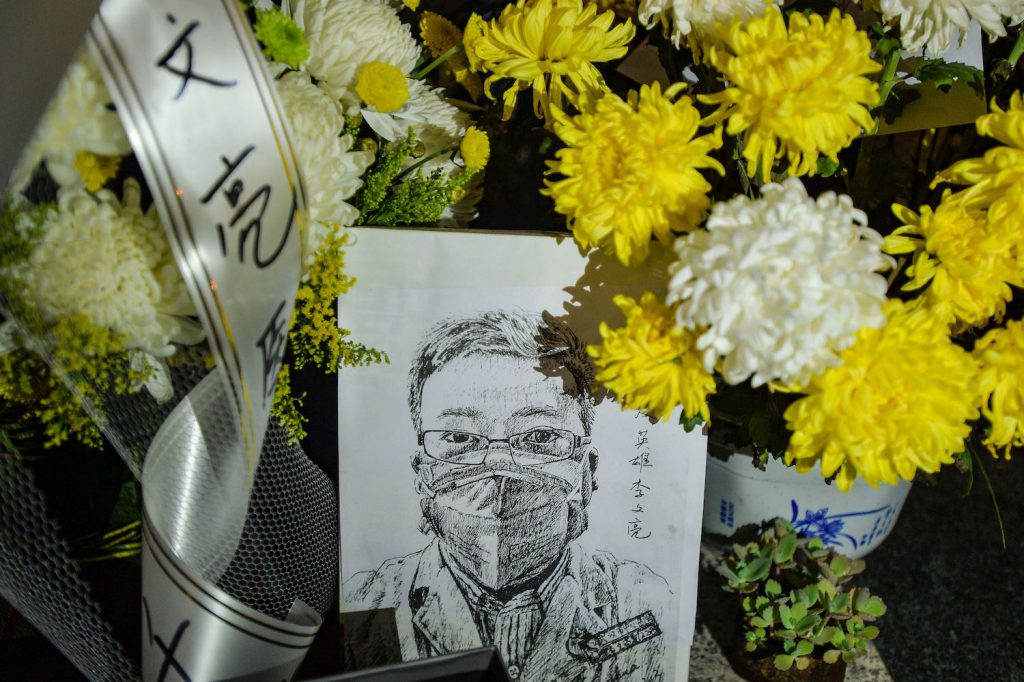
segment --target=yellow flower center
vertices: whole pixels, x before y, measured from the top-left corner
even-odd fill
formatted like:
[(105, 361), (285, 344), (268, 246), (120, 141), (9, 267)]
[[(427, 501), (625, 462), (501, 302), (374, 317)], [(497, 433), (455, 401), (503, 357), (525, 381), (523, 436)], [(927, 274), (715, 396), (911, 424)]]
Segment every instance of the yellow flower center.
[(121, 162), (121, 156), (107, 156), (94, 154), (84, 150), (77, 153), (74, 163), (74, 167), (82, 179), (87, 191), (95, 192), (102, 188), (106, 183), (117, 175)]
[(388, 63), (373, 61), (362, 66), (358, 72), (355, 87), (356, 92), (366, 104), (375, 107), (378, 112), (389, 113), (399, 110), (409, 99), (409, 92), (405, 77), (398, 68)]

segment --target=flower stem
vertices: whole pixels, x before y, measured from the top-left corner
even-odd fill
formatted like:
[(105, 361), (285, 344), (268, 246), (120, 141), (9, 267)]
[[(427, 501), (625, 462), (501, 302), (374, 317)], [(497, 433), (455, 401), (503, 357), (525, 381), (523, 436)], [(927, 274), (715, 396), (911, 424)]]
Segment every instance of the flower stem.
[(999, 505), (989, 476), (980, 457), (977, 452), (972, 441), (970, 439), (967, 444), (968, 448), (984, 479), (988, 491), (994, 507), (996, 518), (1000, 533), (1003, 551), (1007, 549), (1004, 525), (1001, 516)]
[(897, 49), (893, 49), (887, 56), (880, 82), (879, 95), (879, 103), (876, 107), (880, 108), (884, 105), (892, 89), (898, 80), (896, 77), (896, 73), (901, 57), (901, 52)]
[(420, 159), (415, 163), (404, 170), (395, 177), (393, 183), (396, 183), (403, 178), (429, 161), (444, 154), (453, 152), (458, 148), (455, 146), (450, 146), (442, 149)]
[(413, 74), (411, 78), (420, 79), (442, 64), (448, 59), (462, 49), (462, 45), (456, 44), (450, 48), (426, 66)]
[(1024, 32), (1019, 33), (1016, 41), (1007, 60), (1011, 68), (1012, 69), (1016, 67), (1017, 62), (1024, 53)]

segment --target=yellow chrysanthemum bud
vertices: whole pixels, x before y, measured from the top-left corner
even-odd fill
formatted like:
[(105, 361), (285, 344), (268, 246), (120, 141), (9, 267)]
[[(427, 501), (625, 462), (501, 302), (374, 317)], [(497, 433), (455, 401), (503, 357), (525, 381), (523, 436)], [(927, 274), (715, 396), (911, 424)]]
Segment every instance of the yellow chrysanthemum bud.
[(715, 391), (715, 380), (704, 368), (695, 344), (700, 333), (675, 327), (673, 310), (661, 302), (655, 294), (647, 291), (638, 302), (628, 296), (616, 296), (614, 302), (626, 316), (626, 326), (615, 330), (602, 322), (599, 329), (604, 343), (599, 346), (589, 346), (588, 350), (598, 368), (596, 379), (617, 395), (624, 409), (644, 410), (656, 418), (667, 420), (679, 405), (689, 418), (699, 413), (706, 422), (710, 417), (706, 397)]
[(973, 354), (982, 367), (977, 384), (982, 400), (982, 413), (991, 425), (991, 430), (984, 442), (995, 454), (997, 449), (1003, 448), (1006, 459), (1010, 458), (1010, 448), (1024, 446), (1024, 321), (1011, 321), (1003, 328), (990, 330), (975, 346)]
[(950, 340), (946, 323), (926, 311), (892, 299), (886, 305), (887, 324), (880, 329), (865, 328), (859, 331), (854, 344), (839, 353), (841, 364), (814, 377), (803, 390), (807, 395), (793, 403), (783, 414), (792, 433), (785, 457), (788, 464), (795, 462), (798, 472), (809, 472), (819, 459), (824, 477), (835, 476), (839, 490), (847, 491), (858, 476), (876, 488), (880, 482), (896, 484), (900, 478), (911, 480), (917, 471), (936, 472), (942, 464), (952, 463), (954, 454), (962, 451), (972, 427), (967, 423), (978, 416), (976, 381), (978, 367), (972, 356)]
[(450, 54), (444, 62), (444, 67), (449, 70), (475, 101), (483, 94), (483, 86), (480, 77), (472, 71), (463, 44), (463, 35), (456, 25), (444, 17), (433, 12), (425, 12), (420, 19), (420, 31), (423, 42), (434, 58), (440, 58), (446, 54)]
[(487, 133), (473, 126), (469, 126), (460, 144), (460, 152), (468, 170), (475, 171), (482, 170), (487, 164), (490, 154), (490, 143)]
[(375, 107), (378, 112), (389, 113), (399, 110), (408, 100), (409, 92), (405, 77), (398, 68), (385, 62), (373, 61), (362, 66), (358, 72), (355, 87), (355, 91), (366, 104)]
[(117, 175), (122, 160), (120, 156), (107, 156), (94, 154), (84, 150), (78, 152), (75, 158), (74, 167), (82, 179), (87, 191), (94, 192), (100, 190), (106, 183)]

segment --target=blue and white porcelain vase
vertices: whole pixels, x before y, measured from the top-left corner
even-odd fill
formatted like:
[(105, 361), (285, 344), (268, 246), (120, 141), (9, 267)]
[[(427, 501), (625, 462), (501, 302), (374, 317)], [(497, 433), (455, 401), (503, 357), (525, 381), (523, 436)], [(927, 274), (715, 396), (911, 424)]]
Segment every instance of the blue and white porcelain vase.
[(820, 537), (827, 545), (852, 558), (861, 558), (874, 550), (890, 533), (911, 487), (910, 483), (902, 480), (895, 486), (880, 484), (877, 489), (858, 479), (847, 493), (843, 493), (836, 486), (825, 484), (817, 464), (813, 471), (803, 474), (777, 460), (769, 459), (765, 471), (755, 470), (749, 455), (733, 454), (727, 461), (708, 455), (707, 462), (703, 522), (704, 533), (727, 538), (742, 526), (780, 517), (789, 521), (803, 534)]

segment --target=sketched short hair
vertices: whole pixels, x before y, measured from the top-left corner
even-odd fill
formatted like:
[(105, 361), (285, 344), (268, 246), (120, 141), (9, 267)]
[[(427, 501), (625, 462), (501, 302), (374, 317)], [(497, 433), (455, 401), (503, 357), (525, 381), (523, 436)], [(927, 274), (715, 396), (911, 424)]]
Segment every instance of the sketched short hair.
[(583, 343), (567, 325), (546, 313), (539, 315), (499, 309), (469, 316), (447, 318), (430, 329), (419, 346), (410, 371), (409, 390), (409, 407), (416, 432), (421, 430), (421, 405), (423, 388), (427, 379), (451, 361), (459, 358), (478, 355), (489, 355), (521, 358), (537, 362), (540, 371), (553, 375), (563, 369), (572, 377), (574, 386), (565, 390), (578, 401), (585, 434), (590, 436), (594, 412), (592, 393), (595, 369)]

